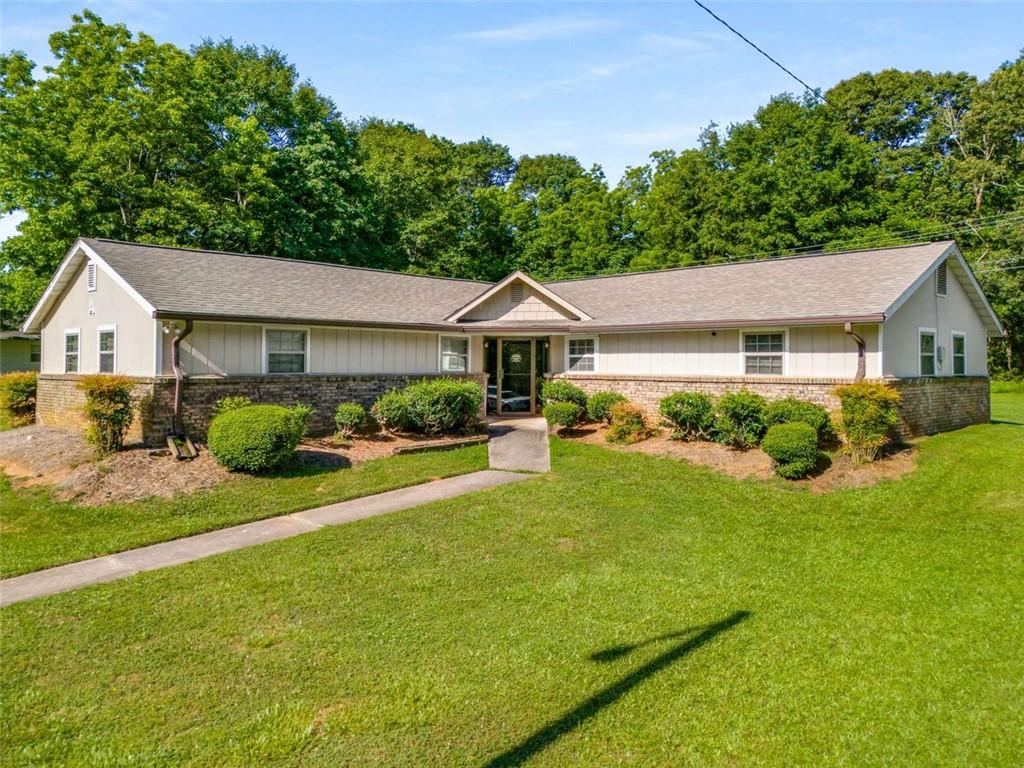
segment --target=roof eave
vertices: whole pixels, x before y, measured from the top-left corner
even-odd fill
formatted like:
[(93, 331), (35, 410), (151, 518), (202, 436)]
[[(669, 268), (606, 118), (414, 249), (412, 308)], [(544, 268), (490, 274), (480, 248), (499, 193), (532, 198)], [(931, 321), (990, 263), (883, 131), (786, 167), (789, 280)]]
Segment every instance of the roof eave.
[(153, 316), (160, 320), (186, 320), (231, 323), (241, 323), (275, 325), (292, 325), (326, 327), (342, 327), (441, 332), (457, 332), (461, 329), (442, 322), (430, 323), (408, 323), (373, 321), (350, 319), (334, 319), (219, 313), (157, 309)]

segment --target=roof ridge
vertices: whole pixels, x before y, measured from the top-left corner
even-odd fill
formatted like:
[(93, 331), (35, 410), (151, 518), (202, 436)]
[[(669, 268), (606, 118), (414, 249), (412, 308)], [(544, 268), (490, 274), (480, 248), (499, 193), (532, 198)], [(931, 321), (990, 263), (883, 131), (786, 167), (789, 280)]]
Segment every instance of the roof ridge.
[(659, 269), (631, 271), (562, 279), (543, 282), (542, 285), (551, 285), (629, 276), (655, 274), (750, 264), (757, 264), (804, 259), (836, 256), (857, 253), (863, 253), (901, 249), (943, 243), (947, 246), (955, 243), (955, 240), (941, 240), (939, 241), (923, 241), (879, 248), (848, 249), (841, 251), (800, 254), (759, 259), (751, 258), (713, 263), (691, 265)]
[(238, 252), (150, 243), (119, 240), (110, 238), (86, 237), (80, 237), (83, 241), (102, 242), (123, 245), (212, 254), (234, 256), (247, 258), (316, 265), (409, 277), (415, 277), (454, 282), (484, 285), (495, 285), (491, 281), (443, 276), (426, 275), (417, 273), (313, 260)]

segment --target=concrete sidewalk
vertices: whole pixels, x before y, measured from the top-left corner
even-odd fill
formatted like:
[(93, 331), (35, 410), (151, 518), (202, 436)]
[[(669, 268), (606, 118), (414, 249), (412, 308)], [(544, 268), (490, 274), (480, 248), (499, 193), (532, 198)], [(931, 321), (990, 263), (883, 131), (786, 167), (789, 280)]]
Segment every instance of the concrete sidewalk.
[(254, 522), (35, 572), (0, 581), (0, 606), (123, 578), (136, 573), (163, 568), (263, 543), (292, 537), (327, 526), (341, 524), (422, 505), (529, 478), (530, 475), (499, 471), (485, 470)]
[(491, 420), (489, 424), (490, 437), (489, 448), (489, 466), (493, 469), (513, 471), (526, 471), (542, 473), (550, 471), (550, 459), (548, 427), (545, 419), (537, 417), (514, 417)]

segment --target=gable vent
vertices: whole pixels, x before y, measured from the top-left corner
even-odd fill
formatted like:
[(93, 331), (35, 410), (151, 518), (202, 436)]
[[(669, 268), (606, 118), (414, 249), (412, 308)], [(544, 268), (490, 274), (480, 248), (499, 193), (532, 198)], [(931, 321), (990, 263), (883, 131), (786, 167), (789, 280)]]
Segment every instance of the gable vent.
[(86, 268), (86, 275), (87, 291), (96, 291), (96, 263), (89, 261)]
[(521, 283), (515, 283), (510, 286), (511, 303), (515, 304), (519, 304), (523, 302), (524, 298), (524, 285)]
[(938, 268), (936, 272), (936, 294), (942, 296), (947, 296), (947, 263), (943, 262)]

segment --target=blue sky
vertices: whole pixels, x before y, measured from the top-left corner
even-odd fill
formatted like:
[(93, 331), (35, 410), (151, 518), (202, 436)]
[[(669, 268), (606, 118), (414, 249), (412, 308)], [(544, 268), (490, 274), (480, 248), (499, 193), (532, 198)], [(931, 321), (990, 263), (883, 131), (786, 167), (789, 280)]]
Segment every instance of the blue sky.
[[(652, 150), (693, 146), (701, 126), (745, 120), (772, 95), (800, 87), (690, 2), (630, 3), (493, 3), (169, 2), (131, 0), (88, 4), (108, 22), (120, 21), (185, 48), (207, 36), (276, 47), (350, 118), (371, 115), (413, 122), (431, 132), (462, 141), (484, 135), (509, 146), (514, 154), (560, 152), (576, 155), (584, 165), (601, 164), (613, 184), (627, 166), (642, 164)], [(961, 70), (984, 76), (1024, 47), (1024, 5), (1013, 3), (743, 3), (706, 0), (713, 9), (810, 84), (824, 88), (861, 71), (887, 68)], [(51, 63), (46, 36), (66, 24), (82, 3), (1, 1), (0, 50), (22, 49), (40, 64)], [(10, 230), (11, 222), (0, 222), (0, 238)]]

